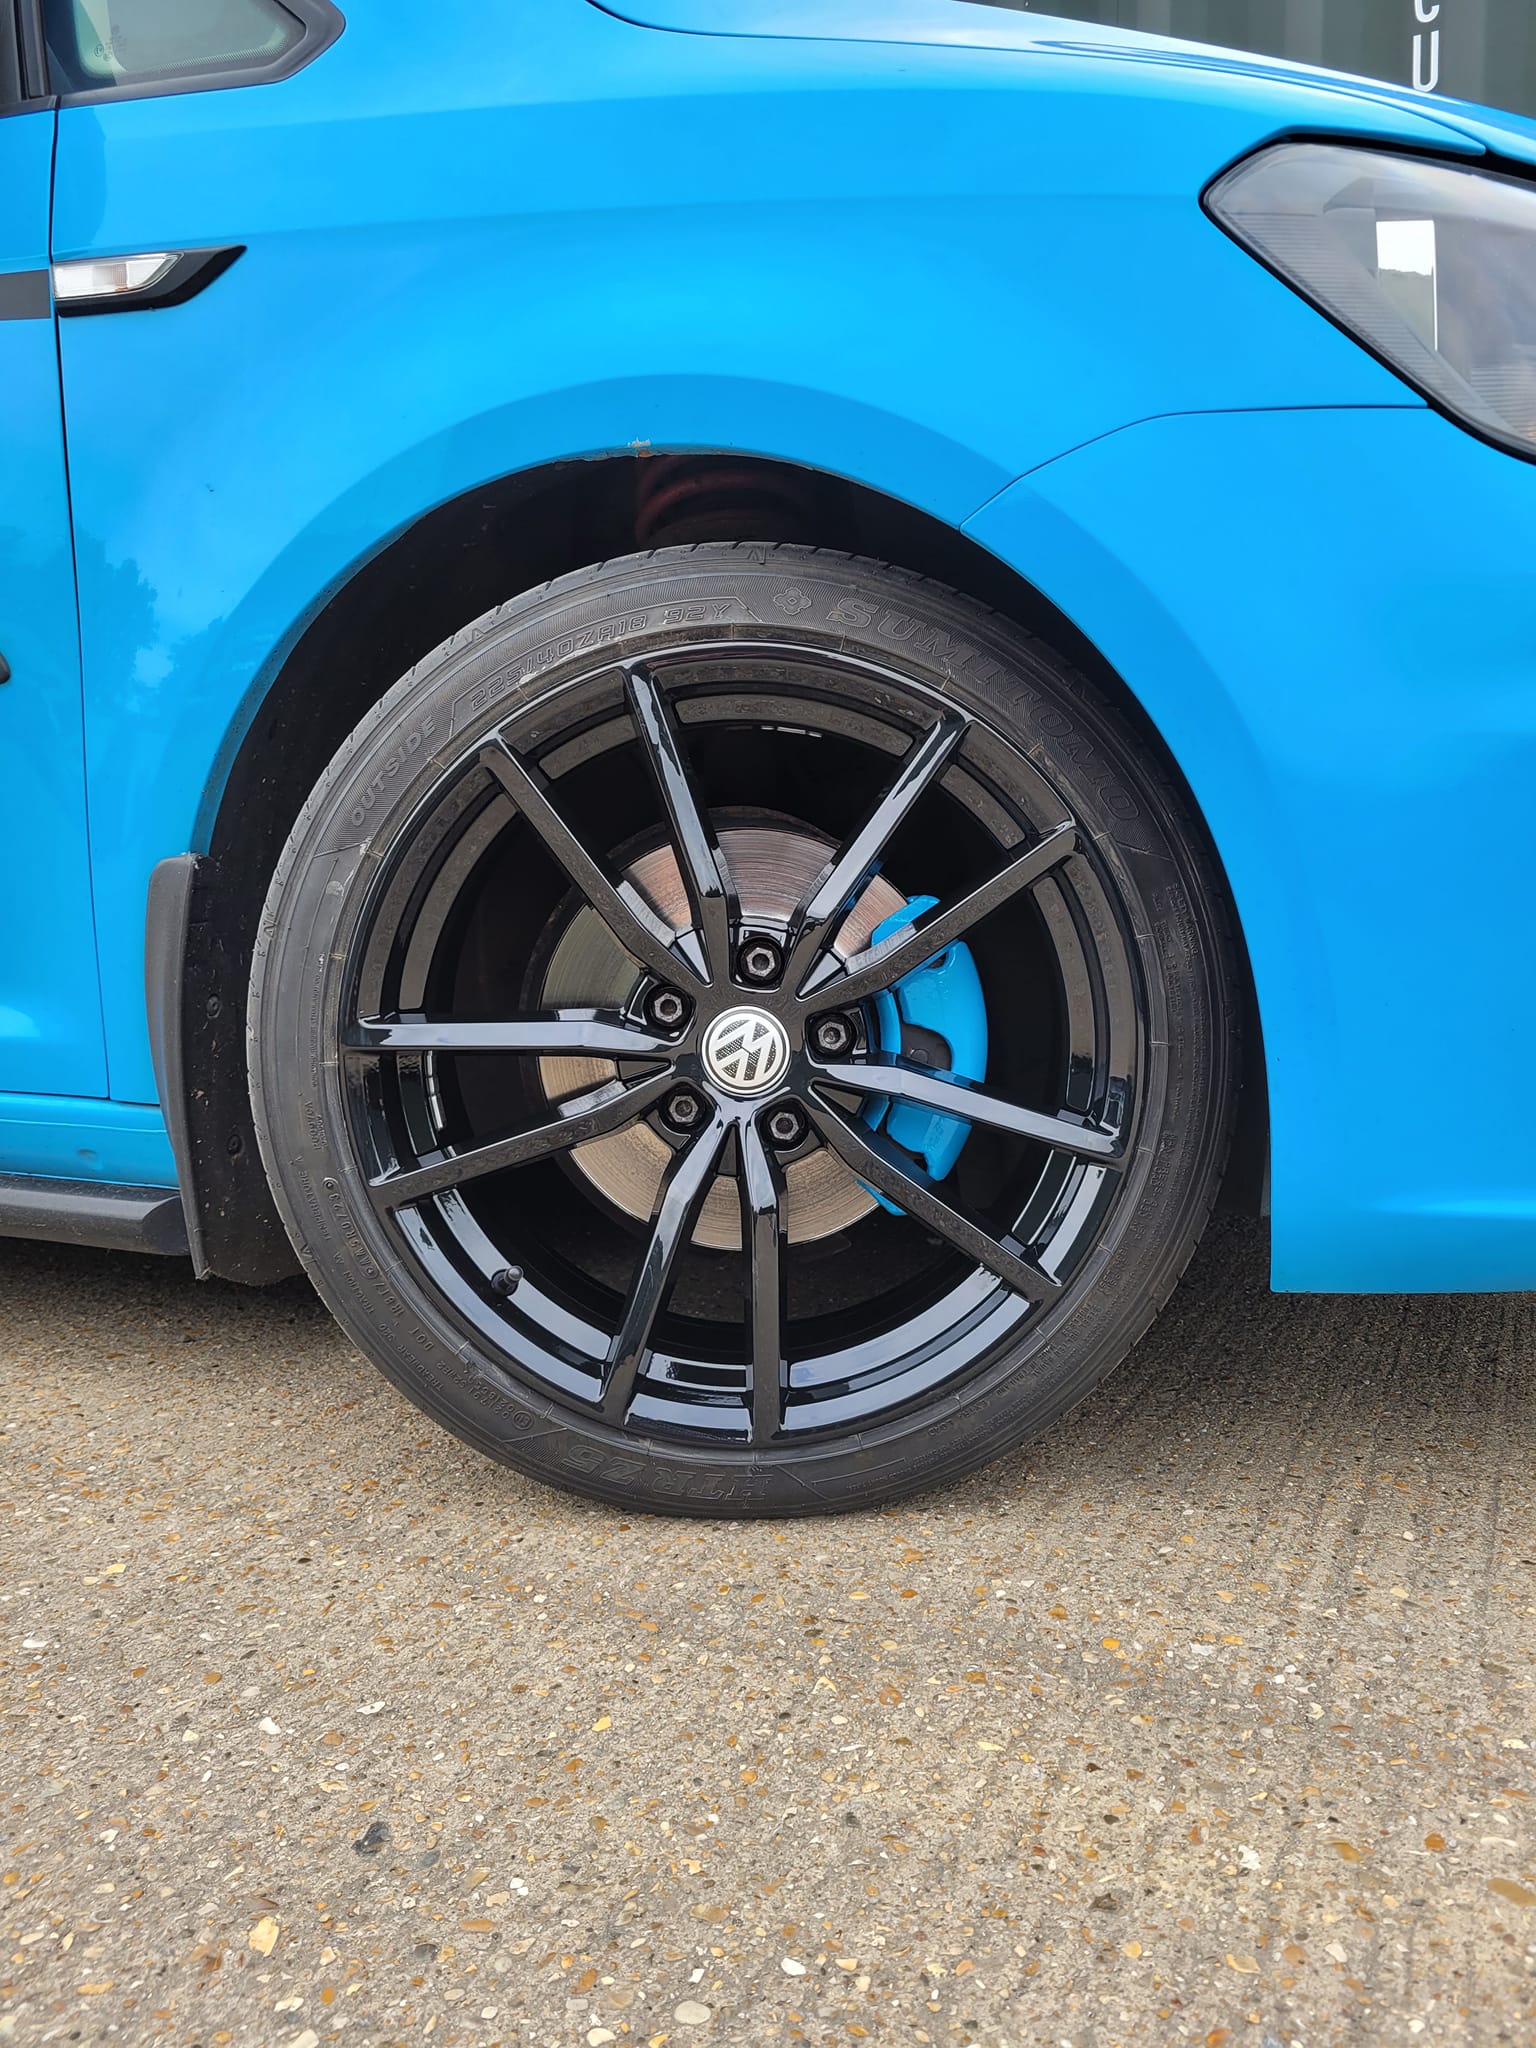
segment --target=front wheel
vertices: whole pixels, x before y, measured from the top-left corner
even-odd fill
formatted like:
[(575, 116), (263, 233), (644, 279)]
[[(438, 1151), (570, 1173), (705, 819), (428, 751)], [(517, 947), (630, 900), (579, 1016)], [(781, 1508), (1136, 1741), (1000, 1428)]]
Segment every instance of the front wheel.
[(1234, 1059), (1231, 961), (1208, 854), (1161, 767), (1058, 657), (981, 607), (880, 564), (792, 547), (713, 545), (618, 560), (521, 597), (468, 627), (404, 678), (343, 745), (298, 821), (273, 881), (259, 936), (249, 1009), (252, 1092), (263, 1155), (288, 1227), (317, 1287), (356, 1342), (414, 1401), (477, 1447), (539, 1477), (633, 1508), (753, 1515), (864, 1506), (952, 1479), (1045, 1428), (1127, 1353), (1188, 1261), (1213, 1201), (1231, 1125)]

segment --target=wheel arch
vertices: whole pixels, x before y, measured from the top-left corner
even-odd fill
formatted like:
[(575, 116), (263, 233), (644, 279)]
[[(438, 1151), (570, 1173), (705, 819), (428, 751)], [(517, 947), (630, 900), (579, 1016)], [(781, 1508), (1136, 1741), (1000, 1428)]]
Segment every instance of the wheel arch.
[[(312, 786), (347, 733), (395, 680), (453, 632), (507, 598), (582, 566), (651, 545), (727, 539), (808, 544), (869, 556), (936, 579), (996, 610), (1053, 647), (1126, 716), (1202, 815), (1166, 743), (1134, 692), (1077, 626), (1017, 569), (950, 522), (876, 488), (799, 464), (718, 450), (629, 454), (545, 463), (455, 496), (415, 519), (362, 561), (309, 617), (256, 695), (212, 785), (199, 842), (207, 852), (176, 880), (186, 935), (175, 989), (150, 988), (157, 1073), (175, 1140), (189, 1231), (202, 1271), (259, 1284), (298, 1270), (268, 1192), (251, 1125), (243, 1034), (244, 990), (260, 910), (279, 852)], [(1267, 1101), (1257, 1013), (1235, 901), (1213, 846), (1244, 968), (1244, 1106), (1227, 1182), (1229, 1197), (1256, 1207), (1267, 1167)]]

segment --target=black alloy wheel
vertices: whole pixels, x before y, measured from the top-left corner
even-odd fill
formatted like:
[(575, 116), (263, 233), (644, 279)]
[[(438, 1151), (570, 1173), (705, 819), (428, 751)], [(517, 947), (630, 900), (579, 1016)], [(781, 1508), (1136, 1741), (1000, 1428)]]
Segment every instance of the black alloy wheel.
[[(629, 1505), (753, 1513), (863, 1504), (951, 1476), (1030, 1434), (1081, 1395), (1135, 1341), (1194, 1248), (1223, 1160), (1233, 1097), (1230, 967), (1204, 848), (1171, 791), (1066, 666), (980, 608), (890, 569), (806, 550), (719, 545), (610, 563), (500, 608), (413, 670), (344, 746), (299, 822), (272, 886), (252, 985), (252, 1091), (268, 1172), (314, 1281), (360, 1344), (415, 1400), (481, 1448), (542, 1476)], [(906, 1015), (910, 976), (956, 950), (985, 1010), (985, 1073), (958, 1073), (947, 1038)], [(918, 1133), (969, 1132), (936, 1174)]]

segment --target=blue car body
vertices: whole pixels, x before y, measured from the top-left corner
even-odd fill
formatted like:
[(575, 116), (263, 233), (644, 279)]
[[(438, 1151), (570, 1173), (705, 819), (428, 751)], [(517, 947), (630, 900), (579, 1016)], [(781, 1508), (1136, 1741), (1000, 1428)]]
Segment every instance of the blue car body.
[[(1273, 138), (1300, 133), (1536, 164), (1536, 127), (1320, 73), (950, 0), (774, 6), (769, 0), (464, 1), (446, 10), (360, 0), (315, 59), (270, 82), (21, 104), (0, 129), (0, 420), (8, 479), (0, 545), (0, 793), (0, 1175), (150, 1189), (176, 1186), (175, 1106), (159, 1107), (143, 966), (150, 875), (167, 857), (207, 853), (253, 785), (234, 771), (283, 687), (337, 600), (437, 507), (552, 465), (681, 450), (739, 453), (849, 480), (951, 530), (1022, 578), (1124, 682), (1185, 776), (1225, 867), (1262, 1022), (1274, 1284), (1299, 1289), (1498, 1289), (1536, 1286), (1536, 1179), (1523, 1086), (1536, 994), (1529, 917), (1536, 737), (1536, 465), (1464, 432), (1221, 232), (1200, 204), (1214, 176)], [(81, 258), (239, 246), (240, 259), (185, 304), (59, 320), (27, 281)]]

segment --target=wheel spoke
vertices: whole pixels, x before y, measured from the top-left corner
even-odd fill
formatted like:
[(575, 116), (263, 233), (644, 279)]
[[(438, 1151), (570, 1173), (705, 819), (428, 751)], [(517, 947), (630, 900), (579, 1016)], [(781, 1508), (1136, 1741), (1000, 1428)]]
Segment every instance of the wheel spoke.
[(650, 1347), (651, 1330), (665, 1298), (676, 1256), (691, 1232), (715, 1171), (715, 1165), (730, 1126), (728, 1120), (718, 1115), (671, 1162), (664, 1177), (650, 1235), (634, 1276), (621, 1328), (611, 1344), (603, 1378), (602, 1403), (605, 1418), (621, 1424), (628, 1409), (640, 1368)]
[(500, 737), (480, 749), (480, 763), (498, 780), (519, 811), (572, 882), (612, 932), (613, 936), (637, 961), (672, 983), (682, 978), (698, 983), (703, 979), (675, 943), (675, 934), (628, 881), (613, 882), (578, 839), (550, 800), (544, 778), (528, 768)]
[(520, 1133), (461, 1151), (449, 1151), (428, 1163), (384, 1174), (370, 1183), (370, 1191), (377, 1205), (387, 1211), (416, 1202), (469, 1180), (546, 1157), (616, 1131), (653, 1106), (673, 1084), (670, 1071), (665, 1069), (632, 1082), (608, 1081), (565, 1102), (551, 1120)]
[(753, 1445), (766, 1445), (776, 1437), (782, 1425), (785, 1384), (784, 1332), (786, 1320), (783, 1249), (785, 1242), (783, 1174), (752, 1120), (747, 1120), (739, 1127), (741, 1216), (746, 1260), (745, 1310), (749, 1347), (747, 1396)]
[(857, 1064), (828, 1064), (817, 1069), (819, 1079), (866, 1095), (881, 1096), (931, 1109), (970, 1123), (979, 1123), (1039, 1142), (1069, 1155), (1103, 1165), (1123, 1164), (1124, 1148), (1118, 1135), (1093, 1129), (1063, 1116), (1029, 1110), (1000, 1099), (971, 1084), (944, 1078), (888, 1056)]
[(627, 692), (637, 728), (644, 743), (649, 768), (671, 822), (680, 868), (702, 942), (706, 971), (712, 984), (729, 978), (734, 904), (728, 871), (711, 826), (698, 801), (671, 710), (645, 667), (637, 664), (626, 671)]
[(880, 855), (899, 824), (922, 795), (935, 784), (963, 741), (969, 721), (956, 713), (945, 717), (909, 749), (895, 776), (852, 837), (847, 840), (797, 911), (783, 985), (797, 991), (813, 966), (823, 946), (863, 892)]
[(668, 1058), (671, 1042), (626, 1023), (618, 1013), (589, 1009), (566, 1008), (547, 1015), (501, 1021), (462, 1021), (412, 1012), (358, 1020), (342, 1042), (342, 1052), (352, 1055), (446, 1053), (600, 1054), (618, 1058)]
[(850, 1123), (835, 1107), (810, 1097), (806, 1105), (826, 1141), (858, 1177), (997, 1276), (1022, 1297), (1041, 1305), (1058, 1296), (1060, 1284), (1011, 1243), (999, 1239), (987, 1226), (938, 1194), (938, 1184), (908, 1155), (881, 1134)]
[(850, 959), (842, 975), (830, 974), (803, 1000), (840, 1004), (861, 1000), (885, 987), (963, 936), (968, 930), (1021, 891), (1037, 884), (1079, 849), (1079, 837), (1075, 824), (1062, 824), (987, 881), (921, 927), (911, 926)]

